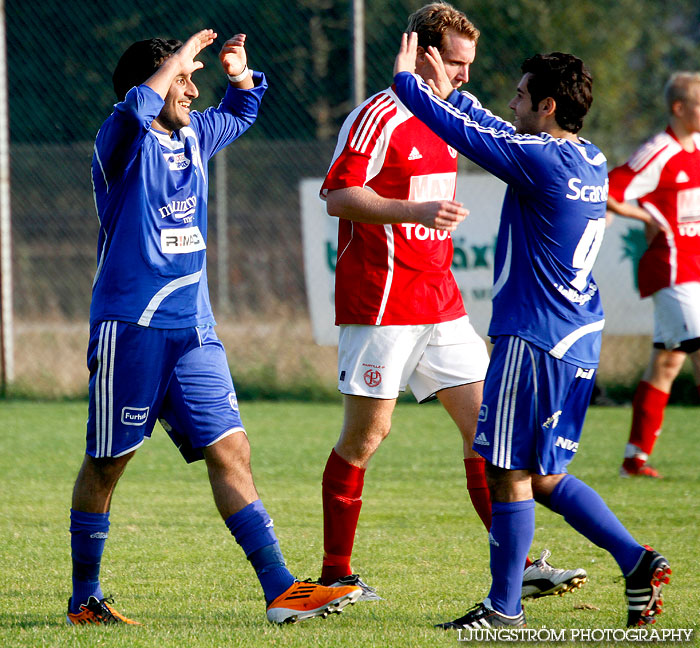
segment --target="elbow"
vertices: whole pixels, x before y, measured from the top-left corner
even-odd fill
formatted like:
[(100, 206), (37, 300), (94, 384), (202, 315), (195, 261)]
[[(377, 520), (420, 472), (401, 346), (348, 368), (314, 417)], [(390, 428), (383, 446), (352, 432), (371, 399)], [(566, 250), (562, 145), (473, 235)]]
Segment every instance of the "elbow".
[(329, 216), (337, 217), (341, 217), (343, 213), (343, 209), (342, 208), (343, 204), (337, 195), (333, 192), (329, 192), (326, 198), (326, 211)]

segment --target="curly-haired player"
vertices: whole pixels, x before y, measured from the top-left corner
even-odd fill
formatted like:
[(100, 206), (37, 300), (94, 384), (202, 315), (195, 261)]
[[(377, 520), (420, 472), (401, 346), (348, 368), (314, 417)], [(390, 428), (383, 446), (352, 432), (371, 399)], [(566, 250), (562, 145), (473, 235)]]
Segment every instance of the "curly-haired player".
[(636, 541), (593, 489), (567, 472), (567, 466), (576, 453), (598, 363), (604, 318), (599, 291), (591, 273), (604, 234), (607, 192), (606, 158), (598, 148), (578, 135), (592, 100), (592, 78), (580, 58), (560, 52), (535, 56), (523, 62), (521, 78), (510, 106), (516, 116), (512, 125), (484, 109), (472, 94), (454, 92), (437, 48), (428, 51), (434, 74), (427, 84), (415, 74), (417, 38), (404, 34), (395, 67), (396, 94), (413, 113), (449, 144), (507, 184), (496, 245), (490, 335), (494, 343), (486, 378), (474, 449), (484, 457), (492, 502), (490, 545), (492, 585), (487, 597), (463, 616), (440, 626), (445, 628), (520, 627), (525, 625), (519, 588), (525, 558), (535, 531), (535, 499), (563, 516), (572, 527), (613, 556), (625, 576), (628, 605), (627, 625), (652, 623), (661, 609), (661, 585), (669, 580), (670, 568), (664, 557)]

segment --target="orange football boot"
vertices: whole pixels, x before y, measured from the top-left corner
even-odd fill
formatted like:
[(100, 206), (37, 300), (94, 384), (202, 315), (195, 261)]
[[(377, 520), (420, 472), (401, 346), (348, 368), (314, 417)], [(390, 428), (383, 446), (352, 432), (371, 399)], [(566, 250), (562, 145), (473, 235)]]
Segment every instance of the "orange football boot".
[(98, 625), (105, 624), (120, 624), (141, 625), (141, 623), (127, 618), (118, 612), (111, 606), (115, 601), (111, 598), (104, 598), (100, 600), (93, 596), (90, 596), (87, 602), (80, 605), (79, 612), (75, 613), (67, 612), (66, 622), (70, 625), (75, 625), (94, 624)]
[(267, 608), (267, 619), (274, 623), (294, 623), (301, 620), (320, 616), (324, 618), (333, 613), (340, 613), (344, 607), (357, 601), (362, 593), (362, 588), (355, 586), (333, 587), (327, 587), (311, 581), (295, 581), (288, 589), (270, 603)]

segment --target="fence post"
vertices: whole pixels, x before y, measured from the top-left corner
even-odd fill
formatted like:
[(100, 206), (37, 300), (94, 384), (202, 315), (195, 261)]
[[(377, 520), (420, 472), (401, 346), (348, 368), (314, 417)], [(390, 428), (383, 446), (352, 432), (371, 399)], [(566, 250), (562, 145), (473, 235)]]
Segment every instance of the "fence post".
[(10, 141), (9, 137), (8, 100), (9, 94), (7, 74), (7, 59), (5, 21), (5, 1), (0, 0), (0, 368), (1, 372), (0, 393), (5, 394), (9, 383), (14, 380), (13, 298), (11, 230), (10, 197), (10, 174), (9, 155)]
[(357, 106), (365, 100), (366, 87), (365, 52), (365, 30), (364, 25), (365, 21), (364, 0), (352, 0), (352, 60), (353, 64), (352, 75), (352, 96), (353, 106)]

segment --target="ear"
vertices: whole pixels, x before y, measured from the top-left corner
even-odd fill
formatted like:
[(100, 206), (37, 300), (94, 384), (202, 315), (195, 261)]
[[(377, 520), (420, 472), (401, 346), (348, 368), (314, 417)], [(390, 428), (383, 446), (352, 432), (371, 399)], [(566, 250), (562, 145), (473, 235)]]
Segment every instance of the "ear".
[(671, 108), (671, 114), (676, 117), (679, 118), (683, 110), (683, 101), (681, 100), (677, 100), (672, 103)]
[(546, 116), (554, 116), (556, 109), (556, 101), (552, 97), (548, 97), (542, 100), (541, 100), (538, 107), (538, 111), (542, 113)]
[(424, 62), (426, 52), (424, 48), (421, 46), (417, 46), (416, 53), (417, 59), (419, 59)]

